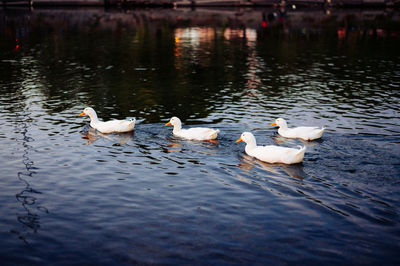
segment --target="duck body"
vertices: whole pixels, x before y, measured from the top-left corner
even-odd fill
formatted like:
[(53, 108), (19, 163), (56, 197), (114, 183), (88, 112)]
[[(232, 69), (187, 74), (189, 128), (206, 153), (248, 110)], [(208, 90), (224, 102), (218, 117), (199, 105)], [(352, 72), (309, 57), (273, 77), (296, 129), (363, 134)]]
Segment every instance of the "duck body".
[(279, 126), (278, 133), (282, 136), (288, 138), (298, 138), (309, 141), (321, 138), (323, 133), (324, 133), (325, 128), (313, 127), (302, 127), (288, 128), (286, 121), (282, 118), (277, 118), (275, 122), (270, 125), (273, 126)]
[(91, 121), (90, 126), (102, 133), (121, 133), (126, 132), (133, 131), (135, 124), (135, 119), (130, 119), (132, 120), (114, 120), (103, 122), (99, 121), (95, 122)]
[(124, 120), (113, 120), (104, 122), (100, 121), (99, 120), (96, 113), (93, 108), (88, 107), (83, 110), (83, 112), (79, 115), (88, 115), (90, 118), (90, 126), (95, 129), (102, 133), (119, 133), (133, 131), (135, 125), (136, 119)]
[(200, 127), (186, 129), (182, 129), (182, 125), (180, 119), (176, 117), (172, 117), (169, 122), (164, 125), (172, 125), (174, 126), (173, 131), (173, 135), (182, 138), (189, 140), (212, 140), (217, 138), (220, 131), (217, 129), (208, 128)]
[(248, 132), (244, 132), (241, 136), (236, 142), (244, 141), (246, 144), (245, 151), (248, 155), (256, 158), (262, 161), (269, 163), (275, 163), (294, 164), (302, 162), (305, 153), (306, 147), (304, 146), (299, 149), (297, 149), (272, 145), (264, 146), (257, 146), (255, 137), (252, 133)]

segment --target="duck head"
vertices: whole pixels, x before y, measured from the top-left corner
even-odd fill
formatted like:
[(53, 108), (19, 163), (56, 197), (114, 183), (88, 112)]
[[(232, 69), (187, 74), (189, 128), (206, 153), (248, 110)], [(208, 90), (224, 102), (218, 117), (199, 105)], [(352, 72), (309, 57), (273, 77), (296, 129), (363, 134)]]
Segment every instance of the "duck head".
[(164, 125), (169, 126), (167, 125), (172, 125), (174, 126), (174, 130), (180, 130), (181, 128), (181, 121), (180, 119), (176, 117), (172, 117), (169, 122), (168, 122)]
[(287, 124), (285, 120), (286, 119), (281, 118), (277, 118), (279, 119), (276, 119), (274, 123), (271, 124), (271, 126), (276, 126), (285, 128), (286, 126), (287, 128)]
[(246, 143), (247, 144), (254, 144), (254, 145), (256, 144), (256, 140), (254, 136), (251, 132), (244, 132), (240, 135), (242, 136), (235, 142), (237, 143), (242, 141)]
[(97, 120), (97, 115), (94, 109), (90, 107), (86, 107), (83, 111), (83, 112), (79, 114), (79, 116), (86, 115), (87, 115), (93, 120)]

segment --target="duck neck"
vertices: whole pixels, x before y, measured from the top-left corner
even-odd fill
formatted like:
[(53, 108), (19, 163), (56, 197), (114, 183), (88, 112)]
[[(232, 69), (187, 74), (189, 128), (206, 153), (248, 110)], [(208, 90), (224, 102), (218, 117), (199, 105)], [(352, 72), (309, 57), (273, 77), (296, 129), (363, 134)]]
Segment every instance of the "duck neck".
[(254, 136), (252, 136), (252, 138), (246, 142), (246, 146), (245, 148), (246, 152), (253, 149), (257, 147), (257, 145), (256, 140)]
[(284, 121), (280, 124), (279, 128), (283, 130), (284, 130), (288, 129), (286, 121)]
[(173, 134), (174, 132), (175, 134), (180, 131), (181, 131), (182, 126), (180, 122), (176, 123), (172, 126), (174, 126), (173, 130)]
[(93, 128), (95, 126), (92, 126), (96, 124), (100, 121), (99, 120), (96, 113), (92, 113), (90, 114), (89, 115), (91, 121), (90, 124)]

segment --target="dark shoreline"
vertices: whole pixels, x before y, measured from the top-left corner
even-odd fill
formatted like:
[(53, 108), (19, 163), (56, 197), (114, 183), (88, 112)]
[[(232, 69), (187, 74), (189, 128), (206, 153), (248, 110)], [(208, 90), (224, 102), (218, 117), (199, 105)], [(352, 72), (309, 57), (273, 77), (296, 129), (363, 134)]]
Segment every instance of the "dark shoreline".
[(245, 2), (247, 1), (207, 2), (196, 3), (188, 1), (184, 2), (156, 1), (143, 1), (109, 0), (90, 1), (90, 0), (77, 1), (71, 0), (60, 1), (42, 0), (3, 0), (1, 5), (3, 8), (19, 6), (26, 6), (35, 8), (68, 7), (118, 7), (130, 9), (133, 8), (164, 8), (168, 9), (183, 8), (190, 8), (194, 9), (199, 8), (224, 8), (247, 9), (254, 9), (276, 7), (281, 7), (310, 8), (343, 8), (345, 9), (350, 8), (365, 9), (388, 8), (399, 9), (400, 5), (400, 0), (373, 0), (369, 1), (357, 0), (339, 0), (335, 1), (325, 0), (315, 0), (309, 1), (303, 0), (281, 1)]

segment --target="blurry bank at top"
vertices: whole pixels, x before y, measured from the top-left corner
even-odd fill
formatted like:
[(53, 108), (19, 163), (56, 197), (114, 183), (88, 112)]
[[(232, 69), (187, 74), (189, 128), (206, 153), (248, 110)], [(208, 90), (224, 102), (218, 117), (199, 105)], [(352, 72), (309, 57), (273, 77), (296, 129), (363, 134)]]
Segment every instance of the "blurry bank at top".
[[(71, 9), (4, 9), (0, 11), (0, 52), (2, 61), (1, 78), (23, 79), (28, 75), (37, 75), (45, 88), (43, 93), (47, 100), (62, 98), (62, 103), (52, 107), (51, 102), (45, 103), (54, 111), (66, 110), (80, 101), (100, 108), (113, 106), (121, 116), (135, 116), (149, 122), (157, 122), (174, 114), (186, 119), (204, 117), (217, 105), (222, 103), (227, 91), (240, 92), (245, 86), (251, 95), (253, 88), (267, 94), (299, 82), (302, 75), (321, 75), (321, 82), (333, 81), (332, 77), (342, 80), (356, 74), (369, 81), (364, 69), (357, 72), (358, 60), (392, 59), (398, 55), (398, 43), (400, 36), (400, 20), (398, 12), (387, 10), (306, 10), (278, 7), (262, 9), (161, 9), (105, 10), (101, 8)], [(370, 69), (374, 76), (394, 66), (389, 65), (382, 67), (380, 62), (375, 69)]]

